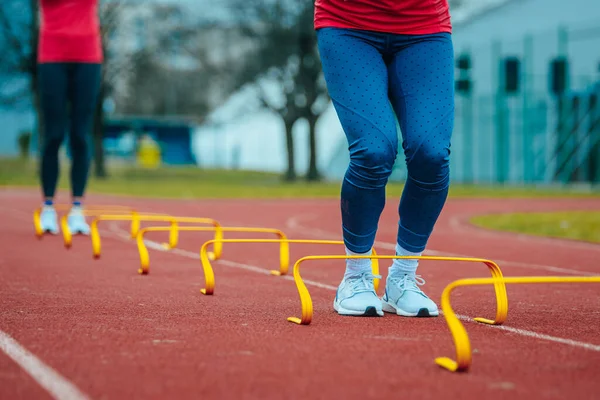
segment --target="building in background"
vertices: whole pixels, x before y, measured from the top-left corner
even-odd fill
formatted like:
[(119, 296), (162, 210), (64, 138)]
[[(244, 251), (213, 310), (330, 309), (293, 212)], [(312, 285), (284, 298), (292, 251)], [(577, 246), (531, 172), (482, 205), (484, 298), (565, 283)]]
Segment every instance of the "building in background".
[(196, 165), (196, 156), (192, 150), (192, 135), (194, 127), (198, 125), (196, 121), (184, 118), (166, 117), (166, 118), (135, 116), (115, 116), (106, 122), (104, 145), (107, 162), (133, 165), (139, 164), (142, 147), (148, 148), (155, 145), (160, 147), (158, 164), (176, 166), (186, 165)]
[(510, 0), (494, 7), (474, 18), (457, 25), (453, 34), (457, 61), (464, 69), (457, 69), (457, 78), (471, 85), (457, 92), (456, 117), (452, 154), (452, 178), (464, 182), (511, 183), (600, 181), (598, 159), (600, 152), (600, 115), (597, 99), (600, 75), (600, 2), (592, 0)]

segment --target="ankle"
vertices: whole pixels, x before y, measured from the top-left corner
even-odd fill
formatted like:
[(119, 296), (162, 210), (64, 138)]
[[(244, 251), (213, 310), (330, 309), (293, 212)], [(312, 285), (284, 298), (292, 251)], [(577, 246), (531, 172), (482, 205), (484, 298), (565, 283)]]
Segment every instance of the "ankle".
[[(346, 260), (346, 265), (345, 276), (360, 275), (364, 273), (368, 273), (372, 272), (372, 266), (371, 259), (365, 258), (350, 258)], [(346, 255), (351, 256), (368, 256), (372, 254), (372, 249), (366, 253), (356, 253), (346, 248)]]
[[(394, 259), (392, 264), (389, 269), (389, 276), (397, 277), (401, 278), (405, 275), (409, 275), (414, 276), (418, 267), (419, 260), (415, 258), (400, 258), (398, 259)], [(396, 256), (413, 257), (418, 257), (422, 255), (422, 252), (413, 252), (409, 251), (404, 248), (398, 243), (396, 246)]]

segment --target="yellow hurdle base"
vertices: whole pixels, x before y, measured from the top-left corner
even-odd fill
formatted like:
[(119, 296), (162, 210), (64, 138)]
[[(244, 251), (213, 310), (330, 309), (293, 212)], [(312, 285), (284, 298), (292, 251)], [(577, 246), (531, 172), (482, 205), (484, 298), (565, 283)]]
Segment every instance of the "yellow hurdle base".
[[(451, 306), (450, 297), (453, 290), (459, 287), (481, 285), (529, 284), (540, 283), (600, 283), (600, 276), (555, 277), (547, 276), (530, 276), (526, 277), (481, 278), (463, 279), (452, 282), (444, 289), (441, 299), (441, 307), (449, 329), (452, 335), (456, 350), (456, 361), (446, 357), (439, 357), (435, 359), (435, 363), (446, 370), (453, 372), (466, 372), (470, 367), (472, 362), (471, 347), (467, 332), (462, 322), (458, 319)], [(482, 322), (478, 317), (475, 321)]]

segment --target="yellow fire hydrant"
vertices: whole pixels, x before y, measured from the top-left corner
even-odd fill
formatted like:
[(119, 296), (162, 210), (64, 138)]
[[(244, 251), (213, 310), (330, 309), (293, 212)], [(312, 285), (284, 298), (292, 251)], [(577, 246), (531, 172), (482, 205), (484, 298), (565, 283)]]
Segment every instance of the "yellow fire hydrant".
[(143, 135), (140, 140), (137, 155), (138, 166), (139, 165), (144, 168), (156, 168), (160, 166), (161, 162), (161, 151), (160, 147), (156, 141), (152, 139), (149, 135)]

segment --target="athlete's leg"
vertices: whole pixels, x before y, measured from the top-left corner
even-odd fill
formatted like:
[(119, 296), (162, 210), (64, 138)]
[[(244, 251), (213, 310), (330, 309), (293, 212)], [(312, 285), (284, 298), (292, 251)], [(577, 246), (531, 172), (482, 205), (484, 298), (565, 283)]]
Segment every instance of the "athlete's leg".
[(39, 64), (38, 68), (39, 78), (39, 89), (41, 104), (41, 111), (44, 124), (41, 158), (41, 168), (40, 175), (44, 197), (48, 200), (52, 200), (54, 197), (59, 175), (59, 160), (58, 155), (59, 149), (64, 139), (67, 127), (67, 87), (68, 83), (67, 70), (67, 65), (59, 63), (50, 63), (46, 64)]
[[(423, 252), (447, 197), (449, 184), (449, 164), (450, 146), (454, 117), (454, 69), (452, 40), (449, 34), (443, 33), (402, 39), (402, 44), (389, 67), (390, 81), (390, 97), (399, 119), (408, 174), (399, 207), (400, 216), (396, 252), (400, 255), (419, 255)], [(415, 276), (418, 260), (395, 260), (390, 270), (388, 282), (392, 279), (400, 289), (390, 302), (396, 305), (396, 311), (403, 315), (438, 315), (437, 307), (417, 287), (424, 282)]]
[(64, 139), (67, 126), (67, 65), (60, 63), (45, 63), (38, 65), (40, 109), (44, 123), (40, 168), (40, 176), (44, 199), (44, 207), (42, 211), (41, 220), (43, 230), (54, 234), (58, 233), (58, 226), (56, 218), (56, 213), (53, 207), (53, 202), (59, 175), (59, 150)]
[(70, 146), (72, 157), (71, 177), (72, 189), (72, 194), (75, 199), (80, 198), (84, 195), (85, 189), (87, 183), (90, 159), (88, 144), (91, 133), (97, 102), (101, 76), (101, 64), (72, 64), (72, 71), (69, 89), (69, 99), (71, 106), (71, 119)]
[(89, 228), (82, 213), (81, 204), (88, 178), (90, 158), (88, 143), (91, 133), (100, 85), (101, 73), (101, 64), (95, 64), (79, 63), (71, 65), (69, 89), (69, 99), (71, 106), (71, 127), (69, 140), (72, 160), (71, 171), (71, 179), (73, 202), (73, 207), (68, 217), (69, 227), (73, 233), (89, 234)]
[[(373, 245), (380, 216), (385, 204), (385, 187), (394, 163), (398, 148), (397, 131), (394, 114), (388, 99), (388, 73), (381, 52), (385, 44), (385, 35), (345, 29), (327, 28), (317, 31), (318, 45), (328, 90), (348, 141), (350, 156), (350, 163), (343, 180), (341, 191), (341, 209), (343, 236), (348, 254), (369, 254)], [(351, 277), (367, 274), (372, 283), (371, 266), (370, 260), (348, 260), (345, 277), (336, 297), (338, 312), (355, 315), (380, 313), (381, 303), (374, 299), (370, 290), (368, 295), (358, 295), (354, 282)]]

